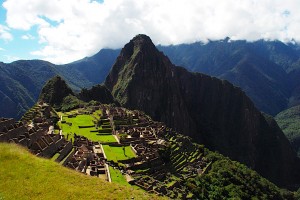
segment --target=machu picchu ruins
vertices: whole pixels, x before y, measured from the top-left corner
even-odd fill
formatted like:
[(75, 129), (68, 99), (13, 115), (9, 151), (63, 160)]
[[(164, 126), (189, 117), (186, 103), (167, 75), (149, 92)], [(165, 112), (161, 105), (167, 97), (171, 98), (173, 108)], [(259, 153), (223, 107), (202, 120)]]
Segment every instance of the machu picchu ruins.
[(39, 102), (28, 111), (20, 121), (4, 118), (0, 118), (0, 141), (19, 144), (27, 148), (32, 154), (53, 160), (61, 165), (86, 175), (96, 177), (105, 181), (129, 186), (133, 185), (149, 193), (161, 196), (166, 196), (172, 199), (195, 199), (193, 181), (210, 173), (215, 157), (211, 156), (211, 152), (202, 145), (195, 143), (190, 137), (182, 135), (161, 122), (154, 121), (143, 112), (136, 110), (131, 110), (106, 104), (87, 105), (65, 112), (57, 111), (44, 102)]
[[(12, 119), (1, 118), (0, 125), (0, 140), (3, 141), (16, 143), (26, 147), (35, 155), (51, 159), (69, 168), (91, 176), (96, 176), (107, 181), (112, 182), (114, 177), (111, 177), (110, 170), (115, 170), (119, 171), (127, 182), (135, 185), (146, 191), (160, 195), (165, 195), (174, 198), (180, 198), (185, 199), (194, 197), (192, 193), (188, 193), (181, 179), (195, 176), (204, 171), (208, 164), (205, 159), (203, 146), (200, 148), (191, 142), (189, 138), (184, 136), (177, 136), (177, 133), (160, 122), (156, 122), (142, 112), (136, 110), (132, 111), (121, 107), (117, 107), (102, 104), (97, 106), (92, 106), (80, 108), (66, 113), (58, 112), (45, 103), (39, 102), (25, 114), (19, 123)], [(77, 125), (76, 130), (79, 132), (69, 132), (63, 127), (69, 127), (76, 126), (76, 121), (70, 122), (81, 116), (93, 116), (85, 124)], [(113, 159), (106, 155), (107, 149), (117, 151), (122, 154), (122, 158)], [(107, 141), (93, 140), (88, 136), (93, 134), (96, 138), (109, 138)], [(81, 131), (86, 131), (88, 135), (83, 135)]]

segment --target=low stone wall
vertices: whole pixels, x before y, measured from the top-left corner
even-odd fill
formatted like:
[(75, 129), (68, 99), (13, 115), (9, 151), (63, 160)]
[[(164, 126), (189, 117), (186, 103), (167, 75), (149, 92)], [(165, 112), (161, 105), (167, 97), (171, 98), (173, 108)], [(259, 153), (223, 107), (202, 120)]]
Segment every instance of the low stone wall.
[(79, 130), (81, 128), (92, 128), (96, 126), (92, 125), (90, 126), (78, 126)]
[(41, 139), (42, 134), (43, 136), (44, 130), (42, 129), (38, 129), (37, 131), (29, 135), (28, 133), (30, 141), (30, 145), (31, 144), (35, 143), (40, 137)]
[(72, 150), (73, 146), (71, 142), (67, 142), (67, 143), (63, 149), (61, 150), (60, 154), (56, 160), (55, 161), (59, 162), (63, 160), (70, 152)]
[(19, 127), (8, 131), (6, 134), (6, 140), (9, 140), (13, 138), (17, 138), (21, 135), (25, 133), (27, 130), (24, 126)]
[(6, 118), (2, 118), (2, 120), (0, 122), (0, 130), (1, 132), (3, 128), (15, 123), (15, 120), (11, 118), (7, 119)]
[(1, 131), (0, 136), (0, 142), (4, 142), (7, 141), (6, 138), (6, 133), (2, 133)]
[(65, 160), (62, 165), (66, 166), (67, 162), (68, 164), (69, 159), (73, 157), (76, 152), (76, 151), (72, 149), (72, 151)]
[[(115, 146), (119, 145), (117, 142), (101, 142), (101, 144), (106, 145), (112, 146), (115, 145), (117, 145)], [(123, 146), (122, 144), (121, 146)]]
[(47, 157), (45, 158), (50, 158), (57, 152), (58, 148), (62, 145), (65, 140), (66, 139), (62, 138), (58, 140), (56, 141), (58, 142), (54, 142), (44, 149), (39, 155), (40, 156)]

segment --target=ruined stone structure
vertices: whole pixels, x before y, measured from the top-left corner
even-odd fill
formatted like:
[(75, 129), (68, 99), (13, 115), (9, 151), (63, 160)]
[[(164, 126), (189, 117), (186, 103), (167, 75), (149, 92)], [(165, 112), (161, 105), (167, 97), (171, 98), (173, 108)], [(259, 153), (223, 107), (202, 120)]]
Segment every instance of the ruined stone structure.
[(13, 119), (0, 118), (0, 142), (13, 142), (21, 145), (28, 148), (31, 152), (39, 156), (50, 158), (57, 153), (62, 153), (64, 156), (72, 150), (72, 143), (66, 140), (63, 136), (56, 134), (48, 134), (49, 125), (48, 127), (46, 122), (43, 126), (39, 126), (35, 124), (26, 125), (22, 122), (17, 122)]
[[(195, 176), (204, 172), (209, 164), (205, 160), (199, 147), (195, 146), (188, 137), (184, 137), (176, 139), (178, 134), (171, 129), (166, 127), (164, 123), (154, 121), (142, 112), (136, 111), (132, 111), (119, 107), (102, 106), (101, 108), (104, 114), (104, 118), (109, 120), (112, 128), (113, 126), (113, 134), (117, 136), (121, 145), (130, 145), (137, 157), (128, 160), (118, 161), (124, 164), (124, 169), (131, 178), (130, 183), (138, 186), (147, 191), (155, 193), (159, 195), (166, 195), (173, 198), (180, 198), (185, 199), (194, 197), (191, 193), (188, 194), (183, 186), (184, 184), (177, 180), (175, 182), (168, 173), (170, 169), (179, 174), (182, 174), (181, 180)], [(173, 148), (172, 154), (168, 155), (171, 160), (166, 163), (163, 153), (167, 151), (168, 148)], [(135, 172), (137, 171), (143, 171), (142, 174)]]
[[(63, 135), (59, 134), (54, 134), (54, 128), (55, 124), (49, 118), (51, 109), (44, 104), (40, 104), (35, 107), (33, 112), (39, 116), (32, 115), (31, 124), (27, 124), (10, 119), (0, 118), (0, 141), (13, 142), (23, 145), (36, 155), (48, 158), (55, 157), (55, 160), (65, 166), (85, 174), (98, 177), (111, 182), (108, 164), (112, 167), (118, 167), (127, 178), (128, 182), (136, 185), (147, 191), (160, 195), (164, 195), (174, 198), (188, 199), (194, 196), (190, 193), (186, 192), (184, 184), (180, 181), (204, 173), (210, 163), (207, 163), (200, 148), (191, 142), (189, 138), (185, 136), (179, 137), (177, 133), (171, 129), (166, 127), (164, 123), (154, 121), (142, 112), (136, 111), (132, 111), (119, 107), (114, 107), (107, 105), (102, 105), (78, 111), (78, 114), (93, 113), (100, 109), (102, 113), (94, 122), (95, 126), (102, 126), (101, 130), (106, 129), (111, 131), (118, 141), (107, 145), (126, 146), (130, 146), (137, 157), (125, 160), (119, 160), (118, 162), (123, 164), (121, 168), (117, 163), (111, 162), (107, 162), (106, 156), (102, 146), (99, 142), (93, 142), (84, 137), (79, 135), (81, 133), (75, 133), (73, 144), (65, 139)], [(169, 173), (175, 173), (180, 177), (174, 180), (174, 176)], [(74, 114), (67, 116), (74, 117)]]
[(106, 163), (106, 159), (102, 146), (97, 142), (93, 142), (82, 136), (77, 136), (75, 133), (74, 138), (74, 153), (69, 157), (64, 165), (70, 168), (75, 170), (86, 174), (92, 176), (96, 176), (111, 182), (108, 167)]

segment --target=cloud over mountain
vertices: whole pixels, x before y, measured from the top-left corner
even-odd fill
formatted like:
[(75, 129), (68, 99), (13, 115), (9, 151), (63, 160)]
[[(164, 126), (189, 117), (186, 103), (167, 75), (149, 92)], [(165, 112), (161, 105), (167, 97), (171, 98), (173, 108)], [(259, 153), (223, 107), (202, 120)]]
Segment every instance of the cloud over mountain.
[[(144, 33), (150, 35), (155, 44), (170, 44), (187, 43), (197, 41), (206, 41), (210, 39), (221, 39), (227, 36), (234, 40), (239, 39), (255, 40), (260, 39), (288, 41), (293, 40), (300, 41), (300, 12), (300, 3), (296, 0), (281, 1), (277, 0), (229, 0), (225, 1), (217, 0), (198, 0), (184, 1), (176, 0), (164, 1), (154, 0), (150, 1), (142, 0), (105, 0), (104, 2), (88, 0), (55, 0), (51, 1), (33, 0), (6, 0), (2, 6), (7, 10), (6, 19), (7, 26), (11, 29), (25, 30), (29, 32), (36, 30), (41, 46), (33, 54), (56, 63), (66, 63), (96, 53), (99, 49), (107, 47), (112, 48), (118, 48), (135, 35), (139, 33)], [(0, 37), (2, 30), (0, 25)]]

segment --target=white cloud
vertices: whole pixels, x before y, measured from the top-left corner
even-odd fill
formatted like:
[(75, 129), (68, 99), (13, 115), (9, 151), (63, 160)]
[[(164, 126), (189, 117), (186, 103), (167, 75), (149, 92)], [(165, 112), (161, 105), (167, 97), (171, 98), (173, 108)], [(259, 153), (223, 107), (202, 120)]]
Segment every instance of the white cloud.
[(10, 41), (14, 38), (13, 37), (9, 32), (9, 29), (7, 27), (0, 24), (0, 39), (1, 39), (5, 41)]
[(0, 51), (5, 51), (5, 49), (0, 47)]
[(4, 62), (10, 63), (11, 62), (18, 60), (22, 59), (21, 58), (17, 56), (9, 55), (3, 55), (4, 59)]
[(93, 54), (102, 48), (120, 48), (135, 35), (141, 33), (149, 35), (156, 44), (174, 44), (198, 41), (206, 41), (210, 39), (222, 39), (228, 36), (234, 39), (242, 39), (253, 40), (262, 39), (288, 41), (292, 39), (300, 42), (300, 4), (298, 0), (224, 0), (191, 0), (187, 1), (177, 0), (105, 0), (102, 4), (96, 1), (88, 0), (53, 0), (49, 1), (39, 0), (8, 0), (3, 3), (4, 8), (7, 9), (7, 23), (10, 28), (26, 30), (30, 30), (34, 25), (38, 26), (39, 42), (45, 47), (32, 53), (56, 63), (64, 63), (76, 60)]
[(24, 40), (31, 40), (35, 39), (35, 37), (29, 34), (25, 34), (27, 35), (23, 35), (20, 37)]

